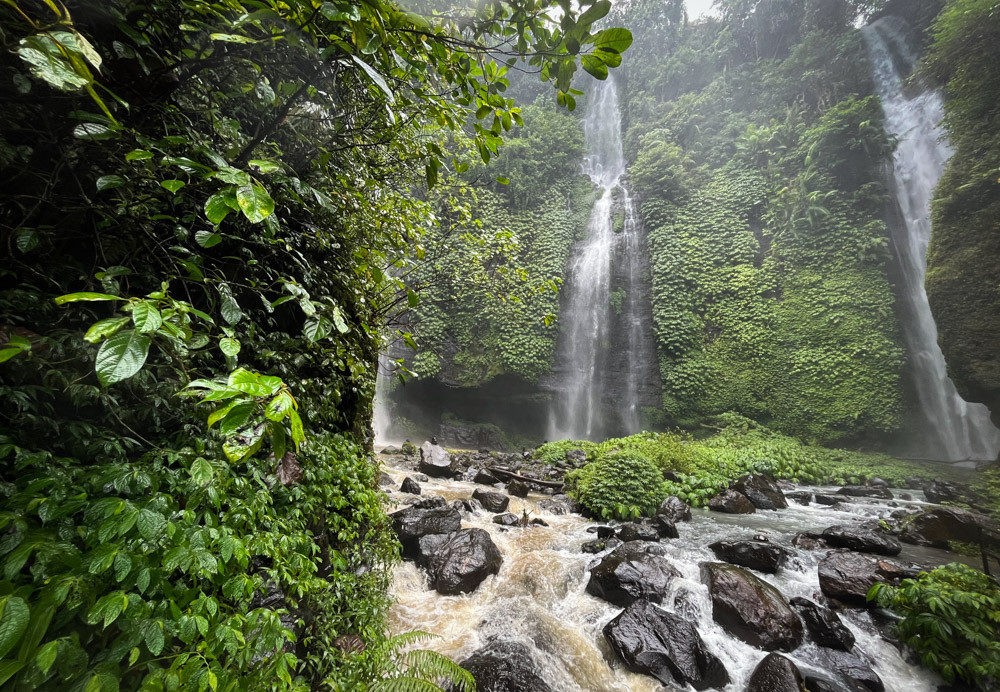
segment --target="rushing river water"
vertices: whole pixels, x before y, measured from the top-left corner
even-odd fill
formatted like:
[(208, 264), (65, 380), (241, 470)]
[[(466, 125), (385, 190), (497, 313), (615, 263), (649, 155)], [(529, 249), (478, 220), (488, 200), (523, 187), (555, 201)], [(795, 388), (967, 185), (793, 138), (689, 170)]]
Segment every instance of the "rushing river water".
[[(538, 508), (537, 502), (547, 496), (534, 494), (525, 499), (511, 497), (510, 512), (542, 518), (549, 526), (504, 528), (492, 522), (492, 512), (464, 513), (462, 526), (486, 529), (505, 558), (499, 575), (487, 578), (473, 594), (445, 597), (428, 588), (424, 573), (410, 561), (397, 566), (392, 589), (396, 602), (390, 613), (393, 632), (420, 629), (440, 636), (429, 646), (460, 661), (494, 637), (521, 642), (533, 650), (538, 671), (554, 691), (658, 691), (664, 689), (654, 678), (628, 672), (612, 655), (601, 630), (622, 609), (586, 593), (589, 567), (600, 558), (580, 551), (582, 543), (595, 537), (585, 530), (596, 523), (576, 514), (554, 515)], [(749, 538), (758, 533), (768, 534), (773, 542), (788, 546), (794, 533), (885, 516), (896, 508), (883, 501), (859, 498), (836, 507), (790, 503), (788, 509), (745, 515), (726, 515), (694, 509), (692, 521), (677, 523), (680, 538), (663, 541), (667, 557), (684, 576), (673, 581), (671, 594), (661, 605), (695, 623), (708, 648), (723, 661), (732, 679), (726, 690), (742, 692), (754, 668), (766, 653), (728, 635), (713, 619), (708, 590), (699, 577), (699, 562), (718, 560), (706, 546), (719, 539)], [(870, 662), (890, 692), (931, 692), (942, 682), (927, 670), (906, 662), (897, 649), (878, 635), (867, 611), (843, 610), (840, 615), (857, 639), (855, 652)], [(796, 556), (776, 575), (757, 574), (788, 597), (801, 596), (821, 601), (816, 564), (826, 551), (794, 550)], [(478, 485), (466, 482), (432, 479), (422, 485), (424, 495), (439, 495), (448, 500), (469, 499)], [(929, 565), (953, 561), (956, 556), (936, 550), (905, 545), (900, 559)], [(808, 641), (789, 655), (804, 672), (816, 666), (824, 651)], [(386, 470), (398, 484), (410, 472), (391, 468)], [(922, 504), (918, 492), (914, 502), (895, 501), (900, 506)], [(402, 504), (410, 497), (394, 492), (390, 495)]]

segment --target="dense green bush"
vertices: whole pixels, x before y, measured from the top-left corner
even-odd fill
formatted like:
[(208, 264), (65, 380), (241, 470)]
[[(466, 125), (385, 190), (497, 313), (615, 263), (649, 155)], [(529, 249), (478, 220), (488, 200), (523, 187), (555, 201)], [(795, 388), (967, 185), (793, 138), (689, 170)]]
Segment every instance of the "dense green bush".
[(921, 574), (917, 579), (904, 579), (898, 587), (880, 583), (871, 588), (868, 597), (879, 605), (896, 611), (903, 619), (894, 626), (899, 638), (916, 651), (924, 665), (938, 672), (950, 683), (961, 683), (983, 690), (993, 690), (1000, 681), (1000, 641), (996, 638), (1000, 627), (1000, 583), (978, 570), (959, 563), (952, 563)]
[(666, 495), (662, 474), (655, 464), (645, 456), (634, 452), (618, 451), (604, 454), (582, 468), (568, 473), (566, 479), (568, 494), (592, 513), (604, 519), (632, 519), (653, 514)]

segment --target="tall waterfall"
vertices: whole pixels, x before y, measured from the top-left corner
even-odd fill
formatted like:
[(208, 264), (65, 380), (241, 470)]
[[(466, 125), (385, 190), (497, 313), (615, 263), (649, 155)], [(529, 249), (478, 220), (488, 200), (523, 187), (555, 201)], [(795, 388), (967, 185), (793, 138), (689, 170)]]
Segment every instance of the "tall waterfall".
[(388, 444), (390, 440), (391, 415), (389, 382), (391, 363), (388, 353), (382, 353), (379, 357), (376, 379), (376, 388), (373, 406), (373, 423), (374, 439), (376, 444)]
[(886, 131), (899, 141), (893, 157), (895, 191), (903, 222), (892, 233), (902, 279), (900, 295), (905, 313), (903, 332), (912, 367), (921, 415), (925, 420), (927, 437), (922, 456), (951, 461), (971, 459), (995, 459), (1000, 448), (1000, 431), (993, 426), (985, 405), (964, 402), (947, 374), (945, 360), (937, 340), (937, 331), (925, 290), (926, 257), (931, 228), (930, 213), (933, 191), (952, 152), (940, 126), (943, 110), (941, 95), (929, 89), (909, 98), (904, 88), (904, 80), (916, 63), (916, 54), (906, 37), (905, 24), (897, 18), (887, 17), (865, 28), (864, 36), (873, 65), (873, 76), (884, 110)]
[[(642, 240), (629, 191), (622, 181), (626, 166), (622, 147), (621, 114), (615, 81), (611, 77), (597, 84), (591, 93), (584, 129), (587, 152), (582, 169), (602, 191), (590, 214), (586, 238), (575, 247), (565, 283), (555, 370), (556, 377), (549, 423), (549, 438), (597, 439), (610, 432), (633, 433), (640, 428), (640, 408), (654, 358), (647, 313)], [(619, 257), (624, 266), (617, 278), (612, 264)], [(613, 293), (616, 277), (620, 286)]]

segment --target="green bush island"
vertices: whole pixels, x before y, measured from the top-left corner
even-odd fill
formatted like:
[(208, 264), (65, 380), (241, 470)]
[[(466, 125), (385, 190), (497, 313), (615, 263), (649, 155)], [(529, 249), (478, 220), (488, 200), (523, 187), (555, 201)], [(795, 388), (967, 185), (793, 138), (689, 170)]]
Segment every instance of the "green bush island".
[(959, 563), (952, 563), (921, 574), (915, 579), (904, 579), (897, 588), (888, 584), (874, 584), (867, 597), (879, 605), (893, 610), (903, 617), (894, 627), (901, 640), (916, 651), (924, 665), (938, 672), (948, 683), (960, 683), (982, 690), (995, 689), (1000, 680), (1000, 643), (996, 634), (1000, 631), (1000, 584), (993, 578), (978, 570)]
[(631, 451), (614, 451), (599, 456), (595, 461), (566, 475), (567, 493), (594, 514), (604, 519), (632, 519), (652, 515), (667, 494), (665, 488), (661, 471), (647, 456)]

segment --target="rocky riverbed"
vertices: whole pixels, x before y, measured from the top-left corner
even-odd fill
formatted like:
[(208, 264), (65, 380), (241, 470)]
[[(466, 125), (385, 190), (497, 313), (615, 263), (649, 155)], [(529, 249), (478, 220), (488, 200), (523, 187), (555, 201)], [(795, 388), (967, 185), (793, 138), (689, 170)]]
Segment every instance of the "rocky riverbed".
[[(454, 454), (427, 442), (419, 452), (383, 449), (383, 484), (393, 506), (393, 523), (403, 545), (405, 560), (395, 572), (391, 624), (396, 632), (419, 629), (439, 636), (429, 646), (456, 659), (473, 672), (481, 691), (721, 689), (735, 691), (935, 691), (941, 683), (891, 637), (892, 614), (868, 607), (864, 595), (875, 581), (896, 582), (922, 569), (953, 561), (976, 561), (941, 549), (950, 540), (962, 539), (983, 517), (930, 503), (923, 488), (892, 489), (880, 484), (848, 488), (780, 485), (762, 476), (745, 476), (709, 504), (714, 510), (692, 509), (676, 498), (668, 499), (654, 518), (633, 522), (599, 522), (585, 516), (559, 489), (563, 472), (586, 461), (571, 454), (558, 466), (543, 466), (516, 454), (485, 452)], [(937, 499), (950, 488), (931, 487), (928, 494)]]

